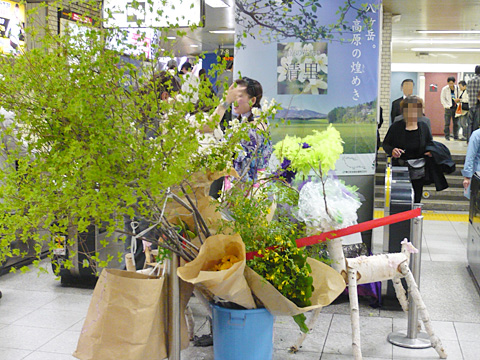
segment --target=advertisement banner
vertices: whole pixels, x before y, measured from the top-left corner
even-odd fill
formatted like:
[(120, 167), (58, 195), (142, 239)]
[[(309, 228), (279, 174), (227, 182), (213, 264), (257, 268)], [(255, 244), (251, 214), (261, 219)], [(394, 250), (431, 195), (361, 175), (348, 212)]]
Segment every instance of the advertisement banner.
[(0, 53), (20, 54), (25, 49), (25, 5), (7, 0), (0, 0)]
[(277, 100), (284, 109), (278, 112), (272, 124), (272, 137), (274, 142), (280, 141), (287, 135), (303, 137), (315, 130), (321, 131), (331, 124), (339, 131), (344, 142), (344, 153), (337, 163), (336, 172), (340, 175), (370, 175), (375, 173), (375, 162), (379, 65), (381, 0), (360, 1), (330, 0), (320, 0), (298, 3), (294, 2), (288, 7), (272, 1), (245, 0), (236, 2), (237, 22), (237, 36), (242, 36), (244, 32), (250, 34), (240, 40), (246, 45), (237, 49), (235, 55), (234, 72), (260, 81), (264, 90), (264, 97)]

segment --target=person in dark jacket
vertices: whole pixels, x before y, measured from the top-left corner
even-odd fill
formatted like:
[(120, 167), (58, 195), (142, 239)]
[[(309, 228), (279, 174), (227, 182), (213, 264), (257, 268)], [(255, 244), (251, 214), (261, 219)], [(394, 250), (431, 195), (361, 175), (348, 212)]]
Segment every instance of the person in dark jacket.
[(431, 156), (431, 153), (427, 152), (426, 147), (431, 144), (433, 140), (432, 135), (426, 123), (417, 121), (423, 116), (423, 100), (417, 96), (409, 95), (401, 103), (404, 121), (398, 121), (393, 123), (389, 129), (383, 141), (383, 147), (386, 153), (392, 157), (392, 162), (393, 166), (408, 166), (412, 185), (414, 192), (414, 199), (415, 203), (420, 203), (425, 179), (425, 157)]
[(479, 129), (480, 123), (480, 90), (477, 94), (477, 100), (474, 107), (470, 107), (467, 120), (468, 126), (467, 137), (467, 141), (469, 141), (470, 137), (475, 130)]
[(393, 101), (391, 107), (391, 115), (390, 124), (392, 124), (397, 116), (402, 114), (402, 111), (400, 105), (401, 101), (403, 101), (406, 97), (411, 95), (413, 94), (414, 82), (412, 79), (406, 79), (402, 81), (401, 85), (401, 89), (403, 93), (403, 96)]

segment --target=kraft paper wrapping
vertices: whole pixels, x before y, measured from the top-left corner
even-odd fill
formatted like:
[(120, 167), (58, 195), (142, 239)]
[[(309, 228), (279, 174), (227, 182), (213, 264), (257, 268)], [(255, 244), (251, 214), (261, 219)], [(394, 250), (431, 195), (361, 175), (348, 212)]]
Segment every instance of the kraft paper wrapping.
[[(165, 277), (160, 278), (134, 272), (112, 269), (104, 269), (97, 282), (75, 352), (73, 356), (82, 360), (110, 360), (127, 359), (131, 360), (162, 359), (167, 358), (168, 340), (170, 336), (167, 325), (167, 286)], [(181, 282), (180, 286), (181, 296), (181, 312), (184, 313), (185, 307), (191, 294), (192, 286)], [(182, 316), (181, 344), (183, 350), (189, 346), (189, 341), (185, 318)]]
[[(213, 173), (209, 171), (205, 173), (198, 172), (192, 175), (190, 182), (193, 186), (193, 193), (189, 196), (195, 203), (202, 217), (205, 221), (207, 226), (212, 234), (216, 233), (218, 222), (221, 218), (221, 214), (216, 211), (216, 206), (209, 194), (210, 187), (214, 180), (226, 175), (239, 176), (233, 168), (227, 171)], [(180, 221), (185, 223), (192, 232), (195, 228), (194, 220), (192, 213), (189, 213), (187, 209), (171, 198), (166, 207), (165, 211), (168, 221), (174, 224), (179, 224)], [(188, 204), (188, 202), (181, 192), (176, 193), (184, 202)]]
[[(177, 269), (178, 276), (185, 281), (200, 286), (223, 300), (235, 303), (248, 309), (256, 308), (254, 300), (244, 275), (244, 270), (246, 266), (245, 253), (245, 246), (239, 235), (215, 235), (206, 239), (199, 252), (198, 256), (191, 262)], [(235, 255), (241, 260), (233, 265), (230, 269), (218, 271), (207, 271), (220, 261), (226, 255)]]
[(312, 305), (307, 307), (299, 307), (284, 296), (271, 284), (249, 267), (245, 267), (245, 276), (253, 294), (262, 302), (264, 307), (274, 315), (293, 316), (318, 308), (329, 305), (332, 302), (343, 292), (346, 286), (344, 279), (339, 273), (329, 266), (312, 258), (308, 258), (307, 261), (311, 266), (312, 272), (314, 291), (310, 299)]

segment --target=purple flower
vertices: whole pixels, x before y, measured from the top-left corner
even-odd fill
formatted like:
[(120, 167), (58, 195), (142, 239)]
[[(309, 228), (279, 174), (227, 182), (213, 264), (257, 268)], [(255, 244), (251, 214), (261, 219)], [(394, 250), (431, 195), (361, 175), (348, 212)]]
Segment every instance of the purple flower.
[[(281, 168), (277, 173), (277, 178), (281, 178), (287, 182), (287, 183), (291, 184), (294, 178), (295, 178), (296, 172), (288, 169), (291, 164), (291, 161), (286, 158), (284, 158), (283, 163), (282, 161)], [(280, 170), (285, 170), (283, 171)]]
[(302, 148), (304, 149), (312, 147), (307, 143), (303, 143)]

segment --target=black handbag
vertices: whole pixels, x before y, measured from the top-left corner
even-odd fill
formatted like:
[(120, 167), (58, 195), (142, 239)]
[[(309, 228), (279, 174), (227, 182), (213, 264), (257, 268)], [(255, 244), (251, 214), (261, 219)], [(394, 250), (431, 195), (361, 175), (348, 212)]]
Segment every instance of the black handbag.
[(423, 157), (418, 159), (411, 159), (407, 160), (407, 162), (410, 178), (412, 180), (417, 180), (422, 178), (425, 177), (425, 167), (426, 161)]

